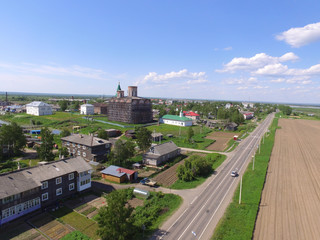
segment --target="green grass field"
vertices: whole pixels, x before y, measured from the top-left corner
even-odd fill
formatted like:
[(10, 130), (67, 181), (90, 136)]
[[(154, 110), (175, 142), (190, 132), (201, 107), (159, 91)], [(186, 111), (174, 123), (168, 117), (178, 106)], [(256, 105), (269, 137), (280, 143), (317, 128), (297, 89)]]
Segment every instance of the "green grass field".
[(50, 213), (59, 219), (59, 220), (66, 224), (68, 224), (77, 230), (88, 236), (92, 239), (96, 240), (99, 239), (98, 234), (97, 236), (96, 232), (98, 228), (98, 224), (94, 221), (90, 219), (88, 219), (82, 215), (78, 213), (73, 211), (67, 207), (63, 207), (58, 210)]
[(252, 161), (249, 165), (243, 176), (242, 199), (241, 204), (239, 204), (239, 197), (240, 187), (237, 188), (232, 201), (228, 207), (223, 217), (220, 221), (211, 240), (225, 239), (232, 240), (252, 239), (254, 227), (259, 205), (268, 165), (274, 142), (275, 133), (278, 123), (278, 118), (275, 118), (270, 128), (270, 133), (268, 137), (265, 137), (265, 143), (261, 145), (261, 153), (256, 153), (255, 168), (253, 172), (252, 167)]

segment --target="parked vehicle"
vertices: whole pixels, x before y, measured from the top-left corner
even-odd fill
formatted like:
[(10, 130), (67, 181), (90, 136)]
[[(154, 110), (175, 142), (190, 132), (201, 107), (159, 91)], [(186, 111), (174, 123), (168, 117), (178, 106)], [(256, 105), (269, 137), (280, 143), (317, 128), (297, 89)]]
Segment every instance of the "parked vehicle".
[(156, 185), (156, 182), (148, 178), (145, 178), (141, 180), (140, 183), (140, 184), (145, 185), (147, 185), (153, 187)]

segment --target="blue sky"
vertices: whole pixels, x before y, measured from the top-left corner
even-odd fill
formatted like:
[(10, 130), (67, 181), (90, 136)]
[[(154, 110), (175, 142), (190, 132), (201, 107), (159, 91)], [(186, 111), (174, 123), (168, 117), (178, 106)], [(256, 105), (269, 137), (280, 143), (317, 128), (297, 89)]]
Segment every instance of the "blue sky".
[(112, 95), (115, 91), (119, 80), (124, 91), (130, 85), (138, 85), (138, 95), (145, 97), (188, 98), (248, 101), (262, 101), (304, 103), (320, 103), (320, 5), (318, 1), (300, 1), (296, 0), (284, 1), (221, 1), (186, 1), (171, 0), (153, 1), (149, 0), (85, 1), (37, 1), (33, 1), (0, 1), (0, 91), (23, 92), (86, 94)]

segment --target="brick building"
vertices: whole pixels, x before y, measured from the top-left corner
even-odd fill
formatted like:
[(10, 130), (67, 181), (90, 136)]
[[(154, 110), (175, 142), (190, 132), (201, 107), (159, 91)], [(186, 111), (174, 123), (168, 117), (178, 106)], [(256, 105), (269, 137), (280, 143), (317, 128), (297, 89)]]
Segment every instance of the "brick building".
[(110, 151), (111, 147), (111, 142), (103, 139), (92, 136), (81, 134), (74, 134), (69, 136), (61, 138), (62, 144), (62, 146), (67, 148), (71, 156), (81, 156), (85, 159), (89, 161), (100, 161), (104, 159), (106, 159), (107, 155)]
[(91, 187), (91, 166), (81, 157), (76, 157), (52, 162), (42, 165), (19, 170), (13, 172), (0, 174), (0, 226), (17, 218), (34, 211), (54, 204), (58, 202), (62, 199), (87, 189)]
[(95, 103), (93, 104), (94, 108), (94, 113), (97, 114), (102, 114), (107, 115), (107, 106), (109, 106), (105, 103)]
[(152, 104), (150, 99), (142, 98), (137, 96), (137, 86), (128, 86), (128, 95), (126, 98), (124, 95), (124, 91), (122, 91), (119, 84), (116, 97), (110, 99), (108, 105), (108, 119), (112, 121), (116, 121), (134, 124), (144, 123), (148, 123), (153, 121), (152, 108)]

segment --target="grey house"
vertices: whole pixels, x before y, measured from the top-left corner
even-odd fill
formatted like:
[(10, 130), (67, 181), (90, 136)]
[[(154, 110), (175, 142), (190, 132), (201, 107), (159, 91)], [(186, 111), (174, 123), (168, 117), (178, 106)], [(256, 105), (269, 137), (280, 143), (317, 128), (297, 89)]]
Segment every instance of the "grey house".
[(72, 195), (73, 194), (87, 189), (91, 187), (91, 166), (81, 157), (73, 158), (56, 161), (39, 166), (23, 169), (8, 173), (0, 174), (0, 226), (19, 217), (41, 208), (46, 207), (55, 203), (62, 199)]
[(180, 148), (177, 147), (174, 142), (171, 141), (169, 142), (164, 143), (154, 146), (151, 147), (148, 152), (143, 155), (143, 163), (147, 165), (150, 165), (157, 166), (167, 161), (168, 159), (173, 158), (179, 155), (180, 155)]
[(103, 139), (92, 136), (81, 134), (74, 134), (69, 136), (61, 138), (62, 144), (62, 146), (67, 148), (71, 156), (81, 156), (85, 159), (89, 161), (100, 161), (104, 159), (106, 159), (107, 155), (110, 151), (111, 147), (111, 142)]

